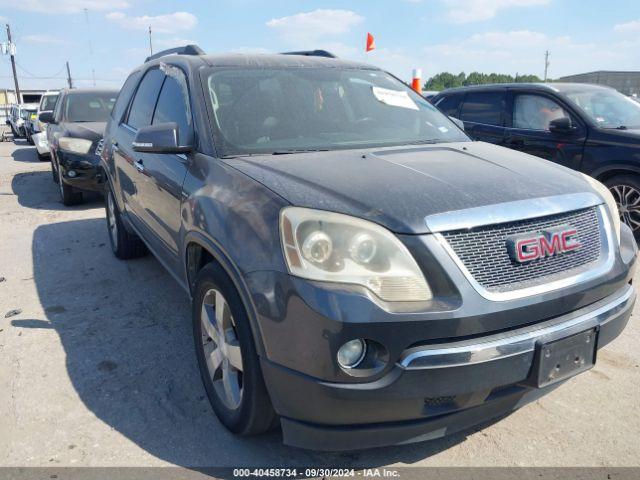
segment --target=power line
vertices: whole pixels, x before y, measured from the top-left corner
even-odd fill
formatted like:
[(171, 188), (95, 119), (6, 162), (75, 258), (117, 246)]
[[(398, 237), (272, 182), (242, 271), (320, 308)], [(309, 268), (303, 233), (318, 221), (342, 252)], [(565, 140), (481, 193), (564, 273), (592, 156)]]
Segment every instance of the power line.
[(52, 75), (48, 76), (42, 76), (34, 74), (33, 73), (29, 71), (17, 62), (16, 63), (17, 67), (31, 78), (36, 79), (49, 79), (58, 78), (59, 75), (64, 71), (65, 67), (64, 65), (59, 71)]

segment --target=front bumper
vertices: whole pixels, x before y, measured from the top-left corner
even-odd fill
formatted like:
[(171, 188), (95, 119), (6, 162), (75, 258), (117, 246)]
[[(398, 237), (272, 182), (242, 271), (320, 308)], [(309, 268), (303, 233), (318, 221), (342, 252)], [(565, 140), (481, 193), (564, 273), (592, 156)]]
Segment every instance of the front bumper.
[[(100, 159), (94, 152), (93, 149), (87, 154), (78, 154), (60, 150), (56, 150), (56, 157), (65, 183), (81, 190), (88, 190), (101, 192), (104, 190), (103, 185), (103, 176), (101, 172)], [(69, 175), (72, 170), (75, 175), (71, 176)]]
[(32, 135), (32, 138), (36, 147), (38, 154), (45, 155), (50, 153), (49, 145), (47, 139), (46, 132), (39, 132)]
[(340, 383), (323, 381), (282, 366), (261, 358), (262, 370), (276, 411), (280, 414), (285, 444), (320, 450), (346, 450), (414, 442), (442, 437), (500, 417), (543, 395), (555, 387), (536, 388), (532, 385), (537, 343), (552, 341), (594, 328), (597, 332), (597, 349), (601, 348), (619, 335), (628, 322), (636, 297), (631, 285), (627, 285), (594, 304), (535, 325), (480, 338), (408, 349), (384, 376), (368, 383)]

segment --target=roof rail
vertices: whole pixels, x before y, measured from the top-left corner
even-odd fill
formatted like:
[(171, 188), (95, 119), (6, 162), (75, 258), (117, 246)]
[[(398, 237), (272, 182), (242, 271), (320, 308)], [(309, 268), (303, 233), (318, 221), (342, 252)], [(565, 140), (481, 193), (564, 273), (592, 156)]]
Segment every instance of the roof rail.
[(145, 63), (167, 55), (175, 54), (180, 55), (193, 55), (195, 56), (200, 55), (204, 55), (205, 53), (201, 48), (196, 45), (185, 45), (187, 46), (178, 47), (165, 50), (161, 51), (146, 58)]
[(332, 53), (325, 50), (319, 49), (314, 50), (306, 51), (283, 52), (280, 54), (287, 55), (294, 55), (309, 56), (313, 56), (329, 58), (339, 58)]

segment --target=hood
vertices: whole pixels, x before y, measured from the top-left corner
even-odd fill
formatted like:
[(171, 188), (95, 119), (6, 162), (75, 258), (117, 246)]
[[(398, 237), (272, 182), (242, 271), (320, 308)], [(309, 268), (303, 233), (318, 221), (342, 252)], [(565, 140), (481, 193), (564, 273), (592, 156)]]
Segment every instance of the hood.
[(106, 127), (106, 122), (83, 122), (73, 123), (69, 122), (64, 124), (64, 129), (67, 131), (66, 135), (76, 138), (80, 138), (94, 141), (102, 138)]
[(293, 205), (342, 213), (366, 219), (380, 224), (397, 233), (419, 234), (428, 232), (425, 220), (426, 216), (513, 201), (593, 191), (581, 175), (571, 170), (527, 154), (481, 142), (462, 143), (367, 150), (348, 150), (267, 156), (233, 158), (226, 160), (230, 165), (253, 178), (281, 196)]

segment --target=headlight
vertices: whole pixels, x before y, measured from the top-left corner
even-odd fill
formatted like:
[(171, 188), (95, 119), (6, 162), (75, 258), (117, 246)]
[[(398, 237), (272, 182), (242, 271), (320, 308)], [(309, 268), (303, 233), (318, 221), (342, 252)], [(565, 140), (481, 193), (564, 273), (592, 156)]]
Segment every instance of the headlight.
[(432, 293), (418, 265), (406, 247), (390, 232), (377, 224), (345, 215), (329, 212), (296, 207), (287, 207), (281, 211), (280, 223), (281, 237), (288, 269), (292, 275), (313, 280), (360, 285), (368, 289), (384, 301), (425, 301), (432, 298)]
[(613, 228), (617, 237), (618, 245), (620, 242), (620, 231), (621, 225), (620, 214), (615, 199), (607, 187), (597, 180), (585, 174), (582, 174), (584, 178), (597, 192), (602, 198), (604, 200), (611, 219)]
[(82, 154), (86, 154), (90, 149), (93, 143), (89, 140), (67, 137), (59, 137), (58, 144), (60, 149), (74, 153)]

